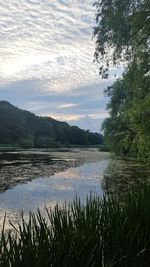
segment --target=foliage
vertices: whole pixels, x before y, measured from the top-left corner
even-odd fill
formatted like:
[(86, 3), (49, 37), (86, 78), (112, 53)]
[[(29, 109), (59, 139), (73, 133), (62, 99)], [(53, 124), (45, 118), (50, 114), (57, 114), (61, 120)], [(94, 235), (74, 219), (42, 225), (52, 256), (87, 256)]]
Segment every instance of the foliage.
[(14, 225), (12, 230), (6, 233), (4, 227), (2, 231), (0, 243), (0, 266), (3, 267), (45, 266), (86, 267), (96, 267), (100, 266), (111, 267), (123, 267), (127, 266), (134, 267), (149, 266), (150, 262), (150, 186), (143, 186), (142, 190), (133, 191), (123, 197), (123, 201), (119, 201), (118, 196), (117, 198), (107, 195), (101, 199), (97, 196), (88, 198), (84, 205), (77, 198), (72, 204), (66, 205), (62, 208), (57, 205), (53, 211), (46, 209), (48, 215), (44, 218), (39, 211), (35, 214), (30, 212), (29, 221), (25, 220), (23, 216), (21, 222), (18, 226)]
[(15, 107), (9, 103), (5, 101), (0, 101), (0, 144), (8, 144), (21, 146), (26, 147), (39, 147), (43, 148), (48, 147), (57, 147), (66, 145), (70, 144), (78, 145), (76, 144), (83, 145), (95, 145), (100, 144), (104, 141), (102, 135), (83, 130), (75, 126), (71, 126), (64, 122), (57, 121), (49, 117), (39, 117), (30, 112), (19, 109)]
[[(150, 29), (150, 2), (146, 0), (141, 0), (137, 1), (131, 0), (125, 0), (121, 1), (115, 0), (100, 0), (95, 3), (97, 7), (97, 27), (95, 28), (96, 44), (96, 50), (95, 55), (96, 59), (101, 61), (100, 73), (104, 78), (108, 77), (109, 67), (111, 63), (116, 64), (126, 61), (126, 68), (121, 79), (116, 81), (112, 86), (108, 87), (105, 92), (110, 99), (107, 108), (110, 114), (110, 117), (104, 121), (103, 125), (106, 141), (110, 148), (117, 153), (134, 155), (142, 159), (150, 159), (150, 140), (149, 136), (150, 126), (150, 70), (149, 66), (150, 58), (149, 59), (150, 53), (149, 37)], [(106, 60), (106, 66), (105, 66), (101, 60)]]
[(110, 148), (117, 153), (126, 154), (131, 154), (138, 157), (142, 159), (150, 159), (150, 137), (149, 139), (150, 123), (149, 111), (150, 103), (150, 97), (149, 76), (143, 76), (143, 71), (141, 67), (132, 67), (123, 75), (123, 79), (116, 81), (112, 86), (108, 87), (105, 92), (110, 98), (107, 108), (110, 114), (110, 118), (106, 119), (103, 124), (103, 128), (106, 141)]
[(29, 147), (34, 147), (34, 138), (31, 134), (27, 134), (22, 138), (20, 138), (19, 145), (22, 147), (28, 148)]
[(110, 64), (116, 64), (127, 61), (132, 63), (135, 58), (139, 57), (139, 50), (144, 49), (147, 54), (149, 49), (149, 45), (150, 19), (150, 4), (149, 0), (124, 0), (120, 1), (116, 0), (97, 0), (94, 5), (95, 5), (97, 9), (97, 13), (96, 18), (97, 25), (94, 30), (94, 34), (96, 39), (96, 43), (95, 58), (101, 64), (100, 69), (100, 73), (105, 79), (108, 75), (108, 72)]

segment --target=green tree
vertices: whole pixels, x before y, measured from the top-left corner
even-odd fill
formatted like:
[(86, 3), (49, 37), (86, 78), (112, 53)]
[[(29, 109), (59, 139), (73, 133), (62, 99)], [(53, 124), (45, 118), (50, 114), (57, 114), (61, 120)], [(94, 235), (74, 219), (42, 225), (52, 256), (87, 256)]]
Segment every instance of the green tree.
[[(148, 56), (149, 54), (149, 45), (150, 19), (150, 0), (99, 0), (94, 3), (97, 9), (96, 20), (97, 24), (94, 30), (94, 35), (96, 39), (95, 59), (100, 63), (100, 73), (105, 79), (108, 75), (109, 68), (111, 64), (116, 65), (122, 62), (131, 63), (135, 60), (139, 60), (139, 53), (143, 53)], [(145, 73), (149, 70), (145, 69)]]
[(30, 134), (26, 134), (23, 138), (22, 136), (19, 142), (19, 145), (26, 148), (34, 147), (34, 137)]
[(58, 147), (65, 146), (71, 144), (102, 144), (102, 136), (99, 134), (95, 135), (95, 133), (88, 132), (77, 127), (71, 126), (64, 122), (57, 121), (49, 117), (39, 117), (32, 113), (18, 108), (5, 101), (0, 101), (0, 145), (8, 144), (13, 145), (18, 145), (26, 147), (34, 147), (32, 146), (41, 147)]
[(141, 158), (150, 158), (150, 139), (149, 135), (150, 129), (150, 70), (149, 66), (150, 58), (150, 45), (149, 41), (150, 25), (150, 1), (145, 0), (141, 1), (129, 0), (100, 0), (95, 3), (97, 10), (97, 25), (94, 32), (96, 39), (95, 59), (100, 63), (100, 73), (103, 78), (107, 78), (110, 70), (111, 64), (116, 65), (125, 62), (126, 66), (122, 79), (118, 80), (111, 86), (107, 88), (105, 92), (110, 98), (107, 108), (110, 114), (110, 118), (104, 121), (103, 126), (106, 140), (113, 151), (124, 154), (133, 154)]

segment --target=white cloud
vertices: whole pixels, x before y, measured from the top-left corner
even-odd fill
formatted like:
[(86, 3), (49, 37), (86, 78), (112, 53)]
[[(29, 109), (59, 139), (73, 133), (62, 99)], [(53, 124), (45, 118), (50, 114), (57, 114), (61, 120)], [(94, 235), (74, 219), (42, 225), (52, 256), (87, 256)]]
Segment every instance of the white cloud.
[(24, 79), (29, 79), (34, 78), (44, 80), (50, 77), (44, 88), (49, 91), (55, 90), (62, 91), (72, 88), (90, 83), (94, 79), (98, 79), (98, 71), (93, 62), (93, 58), (94, 44), (91, 40), (92, 34), (92, 28), (94, 24), (94, 8), (92, 7), (93, 1), (67, 0), (68, 1), (56, 0), (51, 1), (47, 0), (30, 1), (28, 0), (19, 0), (3, 1), (1, 0), (0, 11), (1, 20), (0, 35), (0, 63), (1, 83), (4, 83)]
[(69, 122), (68, 123), (71, 121), (75, 121), (74, 122), (84, 117), (84, 115), (70, 114), (65, 114), (51, 113), (50, 114), (48, 113), (47, 112), (46, 116), (50, 116), (57, 120)]
[(107, 83), (112, 82), (112, 78), (107, 82), (100, 79), (98, 72), (98, 67), (93, 62), (93, 57), (95, 44), (91, 40), (93, 32), (93, 27), (95, 23), (95, 10), (93, 6), (94, 0), (18, 0), (4, 1), (0, 0), (0, 96), (19, 106), (30, 110), (40, 115), (48, 115), (53, 116), (58, 119), (69, 121), (77, 121), (89, 115), (91, 120), (96, 120), (94, 113), (101, 119), (103, 117), (106, 101), (103, 96), (103, 90)]
[(76, 105), (78, 104), (68, 103), (64, 103), (56, 107), (59, 109), (63, 109), (68, 108), (66, 109), (70, 108), (78, 106)]

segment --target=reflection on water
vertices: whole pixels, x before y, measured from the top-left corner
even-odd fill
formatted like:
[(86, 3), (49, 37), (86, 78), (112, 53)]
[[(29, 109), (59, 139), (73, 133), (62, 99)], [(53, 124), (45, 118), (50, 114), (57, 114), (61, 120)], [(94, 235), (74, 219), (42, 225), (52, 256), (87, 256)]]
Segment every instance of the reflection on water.
[(77, 165), (81, 163), (79, 161), (71, 160), (56, 159), (51, 157), (52, 156), (48, 153), (38, 154), (31, 153), (33, 154), (28, 153), (28, 154), (13, 152), (9, 152), (11, 153), (1, 153), (0, 156), (0, 193), (5, 191), (17, 185), (18, 184), (25, 183), (39, 177), (49, 177), (51, 176), (56, 172), (64, 171), (66, 168), (78, 166)]
[(149, 166), (137, 161), (131, 160), (125, 160), (121, 158), (114, 157), (111, 159), (109, 153), (104, 153), (92, 150), (86, 150), (74, 150), (52, 154), (47, 151), (19, 151), (0, 152), (0, 226), (1, 228), (5, 212), (7, 212), (7, 217), (15, 222), (20, 218), (20, 211), (23, 210), (25, 214), (28, 214), (29, 210), (36, 211), (38, 207), (44, 212), (44, 205), (46, 205), (53, 208), (57, 202), (61, 204), (65, 202), (65, 200), (70, 201), (77, 195), (83, 202), (91, 191), (97, 194), (102, 195), (105, 190), (111, 192), (125, 192), (132, 188), (149, 181), (150, 174), (150, 170)]
[(70, 201), (77, 196), (78, 196), (84, 201), (89, 193), (93, 192), (97, 194), (102, 194), (100, 183), (103, 178), (104, 171), (108, 165), (109, 161), (108, 158), (100, 161), (96, 162), (85, 163), (84, 165), (74, 168), (70, 168), (64, 172), (56, 173), (48, 178), (44, 177), (40, 177), (24, 184), (18, 184), (13, 188), (6, 191), (0, 194), (0, 213), (1, 225), (5, 210), (9, 214), (9, 218), (13, 219), (15, 222), (21, 212), (18, 211), (22, 210), (28, 214), (29, 210), (36, 211), (38, 207), (43, 209), (44, 205), (48, 206), (53, 207), (57, 202), (61, 204), (65, 202), (65, 200)]
[(110, 193), (122, 193), (127, 192), (131, 189), (138, 188), (143, 184), (148, 183), (150, 182), (150, 168), (148, 164), (132, 159), (124, 159), (120, 157), (113, 157), (111, 161), (105, 172), (104, 177), (102, 182), (102, 186), (103, 190), (105, 190)]

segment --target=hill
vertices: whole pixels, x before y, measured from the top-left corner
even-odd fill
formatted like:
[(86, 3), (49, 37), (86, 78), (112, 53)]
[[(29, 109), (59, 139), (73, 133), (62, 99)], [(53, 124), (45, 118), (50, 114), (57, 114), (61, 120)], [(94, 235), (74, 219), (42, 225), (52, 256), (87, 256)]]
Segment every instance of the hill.
[(28, 111), (22, 110), (14, 106), (6, 101), (0, 101), (0, 145), (15, 145), (25, 147), (52, 147), (68, 145), (93, 145), (102, 144), (103, 140), (102, 135), (83, 130), (76, 126), (71, 126), (67, 123), (58, 121), (50, 117), (41, 117), (34, 114)]

